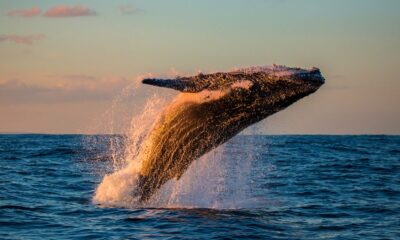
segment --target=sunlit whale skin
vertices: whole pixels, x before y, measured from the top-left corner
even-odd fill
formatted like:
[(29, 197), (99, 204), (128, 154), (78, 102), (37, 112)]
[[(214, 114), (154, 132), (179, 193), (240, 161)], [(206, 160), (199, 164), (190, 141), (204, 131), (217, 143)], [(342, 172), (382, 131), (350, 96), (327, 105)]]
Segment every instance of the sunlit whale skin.
[(221, 72), (210, 74), (200, 74), (189, 77), (177, 77), (173, 79), (144, 79), (141, 83), (162, 87), (171, 88), (183, 92), (176, 97), (172, 104), (165, 109), (162, 115), (150, 133), (141, 152), (142, 164), (139, 182), (135, 195), (139, 196), (140, 203), (148, 200), (156, 190), (173, 177), (179, 179), (184, 173), (192, 162), (211, 150), (217, 147), (236, 135), (247, 127), (287, 107), (298, 100), (316, 91), (325, 81), (318, 68), (313, 68), (308, 70), (275, 65), (267, 67), (253, 67), (240, 69), (229, 72)]

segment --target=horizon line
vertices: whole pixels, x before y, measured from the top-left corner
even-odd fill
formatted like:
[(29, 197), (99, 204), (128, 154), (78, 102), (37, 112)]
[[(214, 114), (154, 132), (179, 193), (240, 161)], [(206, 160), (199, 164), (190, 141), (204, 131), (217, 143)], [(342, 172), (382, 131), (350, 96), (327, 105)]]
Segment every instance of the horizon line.
[[(240, 133), (239, 132), (238, 136), (400, 136), (400, 133), (269, 133), (242, 134)], [(126, 135), (128, 134), (120, 133), (56, 133), (36, 132), (0, 132), (0, 135), (72, 135), (95, 136), (103, 136), (122, 135)]]

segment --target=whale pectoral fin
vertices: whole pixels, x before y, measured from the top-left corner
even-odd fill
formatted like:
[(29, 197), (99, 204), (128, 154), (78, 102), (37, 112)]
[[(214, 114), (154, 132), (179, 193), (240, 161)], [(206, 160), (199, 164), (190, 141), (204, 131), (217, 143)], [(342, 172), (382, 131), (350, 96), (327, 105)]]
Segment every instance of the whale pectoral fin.
[(184, 78), (166, 79), (162, 79), (150, 78), (148, 79), (143, 79), (141, 83), (145, 84), (161, 87), (169, 88), (183, 92), (187, 92), (192, 93), (200, 92), (204, 87), (189, 78)]

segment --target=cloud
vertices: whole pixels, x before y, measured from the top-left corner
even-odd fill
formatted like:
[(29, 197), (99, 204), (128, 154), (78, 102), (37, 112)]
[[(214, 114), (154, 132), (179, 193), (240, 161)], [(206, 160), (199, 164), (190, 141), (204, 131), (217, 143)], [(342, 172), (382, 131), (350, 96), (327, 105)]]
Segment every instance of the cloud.
[(126, 15), (132, 14), (137, 12), (138, 10), (137, 8), (131, 5), (123, 5), (119, 7), (119, 9), (122, 15), (123, 14), (128, 14)]
[(67, 74), (63, 75), (44, 75), (45, 77), (53, 79), (60, 79), (70, 81), (68, 80), (79, 81), (92, 81), (99, 80), (99, 78), (95, 76), (90, 75), (78, 74)]
[(63, 5), (59, 5), (51, 8), (46, 11), (43, 15), (43, 16), (48, 17), (60, 18), (65, 17), (75, 17), (90, 16), (97, 15), (95, 11), (87, 7), (82, 5), (70, 6)]
[(81, 75), (63, 75), (57, 81), (57, 83), (51, 86), (38, 85), (34, 84), (28, 84), (16, 79), (9, 80), (0, 84), (0, 103), (5, 104), (19, 104), (42, 103), (76, 102), (83, 101), (100, 101), (113, 99), (116, 95), (120, 93), (122, 89), (130, 84), (134, 86), (134, 82), (123, 77), (101, 77), (103, 78)]
[(10, 35), (0, 35), (0, 42), (7, 42), (5, 41), (13, 42), (17, 44), (31, 45), (36, 41), (37, 41), (41, 40), (45, 38), (45, 35), (41, 34), (31, 35), (17, 35), (14, 34)]
[(71, 6), (63, 5), (59, 5), (48, 9), (48, 10), (43, 13), (39, 7), (33, 7), (29, 9), (20, 9), (10, 10), (6, 12), (7, 17), (8, 16), (15, 17), (34, 17), (38, 16), (49, 17), (59, 18), (66, 17), (73, 17), (92, 16), (96, 15), (96, 12), (92, 9), (86, 6), (81, 5)]
[(18, 9), (7, 11), (6, 15), (14, 17), (14, 16), (21, 17), (32, 17), (39, 16), (41, 13), (41, 9), (38, 7), (33, 7), (29, 9)]

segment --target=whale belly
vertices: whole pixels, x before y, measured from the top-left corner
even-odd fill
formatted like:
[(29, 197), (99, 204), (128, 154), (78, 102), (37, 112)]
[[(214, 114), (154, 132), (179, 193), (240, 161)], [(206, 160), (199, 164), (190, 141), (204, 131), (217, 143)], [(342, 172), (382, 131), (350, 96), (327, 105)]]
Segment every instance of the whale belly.
[(191, 162), (220, 145), (238, 133), (249, 124), (242, 120), (245, 115), (238, 112), (226, 112), (226, 100), (202, 103), (189, 103), (172, 110), (166, 112), (156, 125), (148, 138), (149, 146), (145, 155), (141, 170), (141, 178), (139, 182), (139, 192), (142, 201), (147, 199), (164, 183), (173, 178), (180, 178), (187, 169)]

